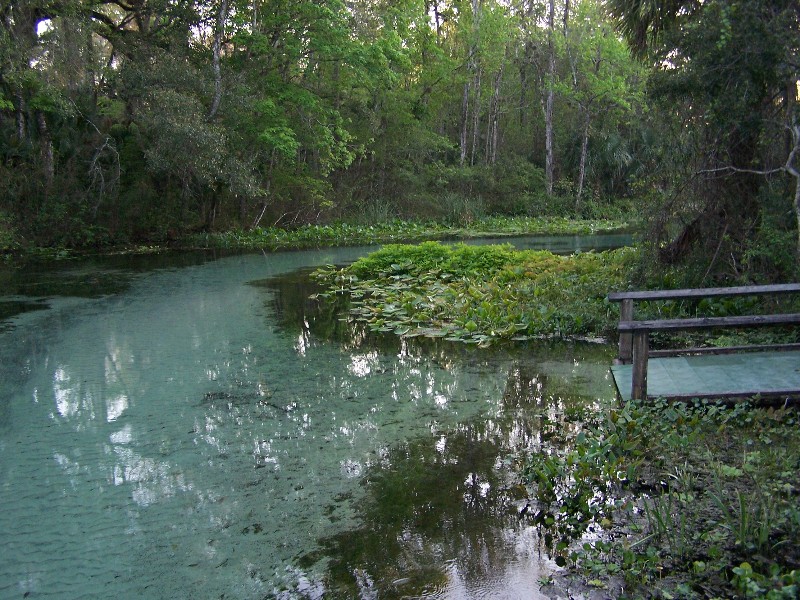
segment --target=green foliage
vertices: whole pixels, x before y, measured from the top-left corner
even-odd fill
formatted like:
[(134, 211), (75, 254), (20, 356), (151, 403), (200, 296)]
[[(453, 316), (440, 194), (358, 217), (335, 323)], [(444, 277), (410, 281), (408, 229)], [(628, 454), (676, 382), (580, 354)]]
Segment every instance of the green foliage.
[(630, 250), (562, 257), (548, 252), (516, 251), (507, 246), (446, 246), (434, 241), (412, 246), (390, 246), (357, 261), (345, 269), (324, 268), (316, 274), (330, 289), (319, 296), (325, 300), (344, 293), (350, 300), (350, 318), (377, 331), (391, 331), (407, 337), (419, 336), (434, 337), (486, 346), (497, 340), (524, 340), (538, 335), (570, 337), (601, 334), (613, 330), (615, 316), (605, 298), (609, 290), (624, 285), (626, 265), (636, 254)]
[(19, 243), (11, 219), (4, 213), (0, 212), (0, 254), (8, 253), (17, 250), (19, 247)]
[[(798, 100), (794, 83), (798, 78), (797, 52), (800, 47), (794, 3), (786, 1), (767, 3), (757, 0), (715, 0), (698, 4), (681, 1), (644, 4), (625, 0), (613, 0), (608, 4), (632, 42), (637, 45), (652, 68), (648, 84), (654, 129), (660, 130), (659, 142), (650, 145), (649, 169), (641, 172), (640, 183), (654, 192), (649, 234), (655, 254), (662, 264), (686, 265), (693, 273), (694, 285), (711, 285), (744, 278), (775, 282), (797, 277), (797, 221), (792, 217), (795, 181), (788, 181), (781, 169), (795, 152), (786, 138), (786, 127), (796, 123)], [(793, 251), (787, 248), (787, 231), (795, 231)]]
[(744, 403), (732, 407), (705, 402), (671, 404), (663, 401), (647, 401), (610, 409), (604, 416), (583, 424), (576, 435), (563, 440), (563, 450), (531, 454), (522, 472), (538, 505), (533, 520), (541, 530), (549, 551), (561, 565), (573, 565), (584, 577), (602, 582), (621, 575), (633, 592), (649, 589), (657, 581), (664, 597), (696, 597), (699, 588), (716, 597), (787, 598), (797, 593), (797, 549), (793, 542), (800, 533), (795, 495), (800, 482), (796, 468), (800, 455), (797, 412), (790, 409), (760, 409)]
[(488, 217), (474, 222), (468, 227), (454, 226), (431, 221), (406, 221), (393, 219), (365, 224), (337, 222), (326, 225), (305, 225), (291, 229), (278, 227), (258, 228), (247, 231), (230, 231), (218, 233), (206, 233), (188, 236), (182, 238), (182, 245), (190, 247), (241, 249), (288, 249), (335, 246), (369, 245), (381, 243), (407, 242), (437, 239), (524, 235), (536, 234), (565, 235), (576, 235), (618, 230), (624, 227), (626, 223), (601, 220), (591, 221), (574, 221), (566, 219), (554, 219), (515, 217)]
[[(257, 245), (256, 236), (234, 231), (267, 223), (297, 226), (359, 220), (364, 226), (398, 218), (444, 220), (451, 226), (472, 227), (488, 215), (575, 216), (573, 191), (566, 185), (557, 199), (546, 196), (538, 140), (541, 123), (527, 113), (543, 90), (531, 53), (540, 25), (513, 3), (482, 2), (475, 16), (469, 3), (442, 2), (437, 5), (438, 22), (433, 24), (425, 3), (415, 1), (384, 3), (296, 0), (259, 0), (246, 6), (192, 1), (106, 7), (69, 2), (47, 5), (47, 28), (36, 28), (43, 15), (35, 2), (0, 10), (5, 25), (0, 31), (0, 207), (13, 222), (15, 231), (31, 243), (56, 246), (173, 239), (192, 231), (233, 230), (220, 244)], [(470, 85), (470, 160), (460, 160), (464, 85)], [(571, 129), (576, 107), (562, 103), (562, 131)], [(600, 192), (587, 216), (606, 216)], [(565, 48), (559, 48), (561, 77), (570, 74)], [(214, 53), (216, 34), (221, 34), (222, 52)], [(617, 114), (601, 129), (613, 131)], [(570, 162), (566, 149), (559, 160)]]

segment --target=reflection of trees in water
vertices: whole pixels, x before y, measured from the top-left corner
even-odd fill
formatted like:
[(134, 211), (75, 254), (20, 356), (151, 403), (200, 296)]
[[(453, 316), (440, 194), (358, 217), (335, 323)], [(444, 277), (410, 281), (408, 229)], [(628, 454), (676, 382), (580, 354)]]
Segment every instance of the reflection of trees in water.
[[(435, 589), (475, 589), (488, 580), (501, 581), (513, 557), (537, 560), (541, 547), (533, 529), (519, 518), (517, 503), (527, 494), (516, 478), (511, 457), (528, 449), (538, 449), (550, 443), (555, 435), (580, 426), (571, 418), (586, 407), (587, 400), (572, 393), (569, 382), (538, 371), (534, 362), (515, 361), (509, 369), (500, 409), (484, 418), (473, 419), (433, 436), (407, 442), (388, 449), (384, 459), (366, 473), (368, 495), (362, 506), (364, 527), (325, 540), (323, 556), (330, 558), (326, 579), (331, 597), (405, 597), (430, 593)], [(321, 555), (306, 557), (311, 563)], [(531, 572), (531, 581), (536, 581), (536, 573)]]

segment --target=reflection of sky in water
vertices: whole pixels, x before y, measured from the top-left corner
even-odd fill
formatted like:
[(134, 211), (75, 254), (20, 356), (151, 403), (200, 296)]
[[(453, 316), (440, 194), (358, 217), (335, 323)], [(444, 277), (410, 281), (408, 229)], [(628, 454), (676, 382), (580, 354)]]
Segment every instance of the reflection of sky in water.
[[(0, 400), (3, 422), (0, 432), (0, 533), (5, 555), (0, 564), (0, 597), (19, 596), (28, 592), (62, 598), (85, 596), (160, 598), (261, 598), (286, 585), (308, 597), (318, 596), (322, 585), (312, 574), (296, 569), (296, 559), (315, 549), (318, 540), (358, 526), (357, 504), (365, 492), (361, 481), (370, 469), (391, 467), (392, 448), (404, 440), (431, 434), (441, 464), (458, 463), (449, 441), (469, 417), (486, 415), (476, 439), (502, 436), (509, 447), (530, 447), (532, 434), (524, 425), (502, 426), (497, 422), (514, 364), (427, 356), (402, 346), (399, 353), (384, 353), (367, 348), (349, 350), (317, 341), (306, 323), (299, 334), (278, 330), (265, 303), (266, 292), (245, 283), (303, 265), (347, 260), (359, 250), (240, 256), (174, 271), (154, 272), (135, 281), (130, 291), (117, 296), (70, 303), (20, 318), (14, 329), (0, 333)], [(482, 502), (494, 491), (484, 473), (474, 472), (463, 483), (464, 502)], [(455, 590), (466, 575), (453, 565), (447, 569)], [(365, 570), (360, 576), (365, 590), (374, 588), (374, 575)], [(557, 362), (557, 369), (574, 369), (576, 365)]]

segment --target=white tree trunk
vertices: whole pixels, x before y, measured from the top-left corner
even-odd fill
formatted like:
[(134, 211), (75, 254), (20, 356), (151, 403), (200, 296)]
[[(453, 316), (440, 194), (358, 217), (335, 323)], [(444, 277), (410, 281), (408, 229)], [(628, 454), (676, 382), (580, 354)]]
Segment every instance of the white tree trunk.
[(465, 82), (464, 87), (462, 101), (461, 130), (460, 135), (460, 166), (464, 166), (467, 154), (468, 129), (469, 121), (469, 106), (470, 82)]
[(487, 127), (486, 154), (486, 162), (492, 165), (496, 164), (499, 142), (499, 124), (500, 102), (500, 96), (503, 73), (503, 66), (502, 63), (494, 78), (494, 82), (492, 99), (490, 105), (490, 110)]
[(480, 136), (480, 120), (481, 98), (481, 80), (482, 70), (479, 65), (475, 75), (473, 101), (472, 126), (472, 138), (470, 158), (470, 166), (474, 165), (476, 161), (478, 144)]
[(209, 120), (214, 119), (220, 106), (222, 95), (222, 84), (220, 58), (222, 42), (224, 37), (224, 27), (227, 16), (228, 8), (228, 0), (221, 0), (218, 12), (212, 47), (212, 68), (214, 76), (214, 93), (208, 117)]
[(553, 128), (554, 81), (555, 79), (555, 51), (553, 39), (554, 28), (555, 0), (549, 0), (548, 23), (548, 67), (547, 90), (545, 112), (545, 147), (546, 155), (545, 159), (546, 183), (546, 188), (548, 196), (552, 196), (553, 192), (554, 174)]

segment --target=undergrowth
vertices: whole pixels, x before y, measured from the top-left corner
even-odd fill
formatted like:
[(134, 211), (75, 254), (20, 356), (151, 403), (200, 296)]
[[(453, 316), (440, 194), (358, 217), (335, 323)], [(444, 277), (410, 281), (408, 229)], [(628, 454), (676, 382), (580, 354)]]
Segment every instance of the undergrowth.
[(706, 402), (679, 404), (651, 401), (616, 407), (592, 422), (555, 452), (550, 448), (528, 456), (521, 469), (536, 509), (530, 512), (550, 555), (562, 566), (568, 566), (590, 586), (616, 590), (614, 598), (796, 598), (800, 592), (800, 506), (800, 440), (798, 412), (790, 408), (757, 408), (748, 403), (728, 406)]

